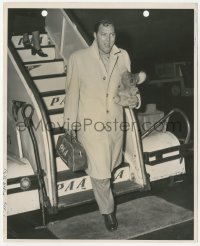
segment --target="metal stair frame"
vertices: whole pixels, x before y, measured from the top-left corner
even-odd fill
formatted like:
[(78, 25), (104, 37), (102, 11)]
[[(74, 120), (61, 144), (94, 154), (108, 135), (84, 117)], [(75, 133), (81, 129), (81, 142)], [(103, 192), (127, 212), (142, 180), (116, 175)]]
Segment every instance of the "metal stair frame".
[[(42, 118), (42, 124), (47, 125), (50, 120), (48, 113), (48, 112), (44, 103), (37, 88), (34, 83), (33, 79), (32, 78), (29, 74), (27, 70), (26, 70), (20, 57), (11, 41), (9, 41), (8, 44), (8, 54), (11, 58), (11, 60), (15, 60), (18, 67), (28, 86), (34, 97), (35, 102), (39, 108)], [(57, 195), (56, 182), (55, 167), (56, 166), (54, 153), (53, 148), (53, 138), (49, 131), (44, 127), (44, 131), (46, 136), (46, 140), (48, 144), (48, 149), (49, 149), (48, 153), (50, 169), (51, 180), (52, 181), (47, 184), (51, 187), (52, 195), (51, 193), (52, 199), (50, 199), (51, 205), (50, 209), (48, 207), (49, 213), (53, 213), (57, 212), (58, 202)]]

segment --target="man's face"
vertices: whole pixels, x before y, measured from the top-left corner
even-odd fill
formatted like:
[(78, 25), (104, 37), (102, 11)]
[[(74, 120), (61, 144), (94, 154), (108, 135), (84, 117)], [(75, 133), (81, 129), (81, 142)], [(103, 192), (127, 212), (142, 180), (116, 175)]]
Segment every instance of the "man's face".
[(96, 33), (94, 33), (94, 37), (96, 38), (99, 50), (106, 54), (109, 54), (115, 42), (115, 38), (116, 36), (114, 28), (112, 25), (105, 26), (101, 24), (99, 27), (98, 32)]

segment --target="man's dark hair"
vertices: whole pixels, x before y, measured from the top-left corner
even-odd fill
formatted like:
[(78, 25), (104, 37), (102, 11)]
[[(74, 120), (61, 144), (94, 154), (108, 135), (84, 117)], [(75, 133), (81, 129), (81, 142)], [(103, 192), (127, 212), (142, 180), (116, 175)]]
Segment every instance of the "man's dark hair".
[(94, 27), (94, 32), (97, 33), (101, 24), (106, 27), (110, 25), (112, 25), (115, 29), (114, 23), (112, 21), (106, 20), (102, 20), (98, 22), (97, 22)]

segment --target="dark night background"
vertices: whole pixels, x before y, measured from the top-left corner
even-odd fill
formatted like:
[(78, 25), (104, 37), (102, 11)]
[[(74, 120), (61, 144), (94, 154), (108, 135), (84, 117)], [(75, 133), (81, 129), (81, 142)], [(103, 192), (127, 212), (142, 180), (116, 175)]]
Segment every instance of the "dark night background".
[(136, 70), (143, 68), (147, 69), (155, 63), (170, 61), (193, 61), (193, 52), (194, 20), (194, 15), (193, 10), (148, 9), (150, 13), (149, 17), (144, 18), (142, 9), (128, 9), (112, 10), (104, 9), (92, 10), (94, 9), (86, 10), (77, 9), (72, 11), (72, 14), (80, 24), (85, 32), (91, 39), (93, 35), (93, 26), (96, 21), (103, 19), (107, 19), (111, 20), (115, 23), (117, 34), (117, 38), (116, 43), (118, 46), (127, 50), (132, 60), (133, 66)]
[[(102, 19), (108, 19), (114, 22), (116, 27), (117, 35), (116, 45), (127, 50), (131, 58), (135, 70), (146, 68), (148, 71), (155, 63), (164, 62), (187, 61), (193, 61), (194, 29), (194, 11), (190, 9), (149, 9), (150, 14), (149, 17), (144, 18), (142, 9), (72, 9), (66, 11), (73, 19), (83, 31), (88, 40), (92, 41), (93, 37), (93, 27), (96, 22)], [(41, 15), (41, 9), (9, 9), (9, 32), (16, 34), (21, 33), (29, 27), (38, 29), (42, 32), (44, 32), (44, 19)]]

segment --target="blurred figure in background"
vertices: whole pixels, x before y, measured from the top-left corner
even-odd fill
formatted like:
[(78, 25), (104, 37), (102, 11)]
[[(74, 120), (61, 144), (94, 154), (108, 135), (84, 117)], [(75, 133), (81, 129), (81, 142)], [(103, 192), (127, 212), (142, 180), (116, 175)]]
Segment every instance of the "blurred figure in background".
[(26, 32), (27, 33), (23, 33), (23, 44), (25, 48), (30, 48), (31, 50), (31, 54), (34, 55), (38, 54), (39, 56), (43, 57), (47, 57), (48, 55), (44, 53), (43, 52), (40, 46), (40, 35), (39, 31), (33, 31), (32, 34), (32, 42), (33, 46), (32, 46), (29, 38), (29, 34)]
[[(45, 19), (41, 14), (42, 9), (27, 9), (23, 8), (25, 9), (9, 9), (8, 14), (9, 24), (8, 28), (9, 30), (9, 34), (10, 38), (14, 35), (21, 35), (23, 32), (23, 44), (25, 48), (27, 48), (31, 49), (31, 54), (34, 55), (38, 54), (38, 55), (43, 57), (47, 57), (48, 55), (44, 53), (43, 52), (40, 45), (41, 41), (40, 37), (40, 33), (45, 33)], [(32, 40), (28, 39), (30, 34), (32, 34)]]

